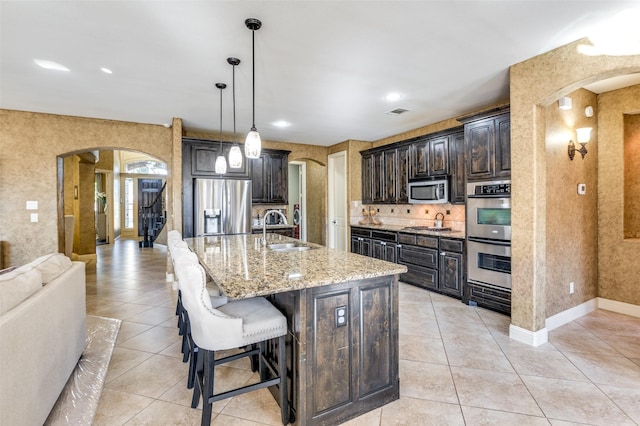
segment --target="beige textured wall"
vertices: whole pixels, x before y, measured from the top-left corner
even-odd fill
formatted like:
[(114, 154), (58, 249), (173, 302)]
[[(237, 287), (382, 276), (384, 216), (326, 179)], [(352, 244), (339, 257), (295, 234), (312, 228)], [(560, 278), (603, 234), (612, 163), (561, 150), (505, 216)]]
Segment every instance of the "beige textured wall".
[[(547, 219), (546, 234), (546, 257), (547, 272), (545, 289), (546, 303), (546, 315), (551, 316), (591, 299), (597, 296), (597, 182), (598, 136), (596, 125), (597, 113), (591, 118), (585, 117), (583, 110), (589, 104), (596, 110), (597, 96), (584, 88), (566, 95), (572, 99), (573, 106), (572, 110), (560, 110), (555, 102), (545, 108), (546, 132), (546, 188), (547, 193), (546, 214)], [(576, 142), (575, 129), (581, 127), (592, 127), (591, 141), (587, 145), (588, 153), (584, 160), (578, 152), (572, 162), (568, 159), (567, 146), (570, 139)], [(577, 183), (587, 184), (587, 195), (577, 195)], [(569, 282), (575, 282), (575, 293), (569, 294)]]
[[(550, 220), (547, 216), (547, 186), (545, 108), (562, 96), (572, 92), (587, 84), (611, 77), (640, 71), (640, 56), (585, 56), (577, 52), (577, 45), (590, 42), (586, 39), (574, 42), (512, 66), (510, 72), (511, 133), (512, 167), (512, 324), (534, 332), (544, 328), (547, 315), (545, 294), (547, 279), (547, 235), (546, 228)], [(607, 181), (602, 178), (612, 171), (607, 167), (601, 167), (609, 161), (605, 141), (609, 138), (599, 120), (599, 162), (592, 166), (599, 170), (598, 182), (600, 188), (608, 188)], [(599, 239), (605, 234), (602, 221), (604, 217), (599, 212)], [(599, 100), (600, 121), (605, 109)], [(599, 194), (599, 206), (608, 201)], [(599, 281), (602, 291), (602, 268), (599, 268)], [(621, 168), (619, 153), (616, 167)], [(603, 246), (601, 240), (599, 252), (603, 254)], [(621, 205), (618, 205), (618, 215), (621, 215)], [(632, 304), (632, 297), (624, 297)], [(573, 261), (583, 262), (572, 256)], [(607, 227), (606, 232), (612, 232), (611, 228)], [(598, 263), (602, 265), (602, 255)]]
[[(0, 241), (4, 241), (3, 246), (4, 264), (9, 266), (27, 262), (38, 256), (58, 251), (57, 184), (57, 156), (77, 152), (99, 149), (126, 149), (142, 151), (171, 164), (172, 135), (171, 130), (160, 126), (7, 110), (0, 110), (0, 201)], [(31, 224), (29, 213), (25, 207), (27, 200), (36, 200), (39, 204), (39, 222)]]
[[(624, 115), (640, 111), (640, 85), (628, 88), (602, 94), (598, 98), (599, 160), (598, 164), (600, 189), (598, 203), (599, 233), (599, 257), (598, 262), (599, 296), (608, 299), (640, 305), (640, 240), (624, 239), (624, 172), (626, 167), (623, 163), (624, 153)], [(640, 169), (636, 169), (635, 173), (640, 173)]]
[(624, 238), (640, 238), (640, 114), (625, 114), (624, 117)]

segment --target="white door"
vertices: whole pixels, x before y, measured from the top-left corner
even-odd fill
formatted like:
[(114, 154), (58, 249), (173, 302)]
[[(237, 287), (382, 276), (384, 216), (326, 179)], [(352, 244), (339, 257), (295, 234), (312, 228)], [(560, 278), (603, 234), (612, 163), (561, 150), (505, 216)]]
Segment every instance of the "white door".
[(347, 162), (346, 151), (342, 151), (328, 156), (328, 247), (346, 251), (347, 246)]

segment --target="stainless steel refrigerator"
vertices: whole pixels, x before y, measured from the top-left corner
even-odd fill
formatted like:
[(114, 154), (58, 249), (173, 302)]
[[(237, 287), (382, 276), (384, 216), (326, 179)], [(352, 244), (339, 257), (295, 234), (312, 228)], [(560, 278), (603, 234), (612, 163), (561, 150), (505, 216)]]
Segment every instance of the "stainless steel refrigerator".
[(194, 236), (210, 235), (243, 234), (251, 233), (251, 221), (252, 201), (251, 180), (201, 179), (196, 179), (194, 191)]

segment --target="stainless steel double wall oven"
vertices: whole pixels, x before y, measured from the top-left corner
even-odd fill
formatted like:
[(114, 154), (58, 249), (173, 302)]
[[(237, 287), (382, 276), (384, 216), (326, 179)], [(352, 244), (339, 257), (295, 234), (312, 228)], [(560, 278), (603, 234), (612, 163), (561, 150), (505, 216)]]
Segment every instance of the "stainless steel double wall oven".
[(511, 267), (511, 180), (499, 180), (497, 181), (471, 182), (467, 184), (466, 224), (467, 244), (467, 289), (465, 293), (465, 301), (470, 304), (475, 304), (506, 313), (510, 313)]

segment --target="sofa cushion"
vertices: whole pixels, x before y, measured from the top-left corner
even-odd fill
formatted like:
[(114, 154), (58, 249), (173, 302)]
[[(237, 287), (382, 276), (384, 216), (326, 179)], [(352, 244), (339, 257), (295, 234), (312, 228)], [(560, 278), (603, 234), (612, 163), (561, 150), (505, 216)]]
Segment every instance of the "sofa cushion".
[(42, 276), (39, 270), (35, 268), (23, 268), (21, 267), (5, 274), (0, 275), (0, 315), (4, 314), (42, 288)]
[(45, 285), (52, 281), (65, 271), (69, 269), (72, 264), (70, 259), (62, 253), (53, 253), (42, 256), (23, 266), (22, 268), (26, 268), (31, 267), (39, 270), (42, 276), (42, 285)]

